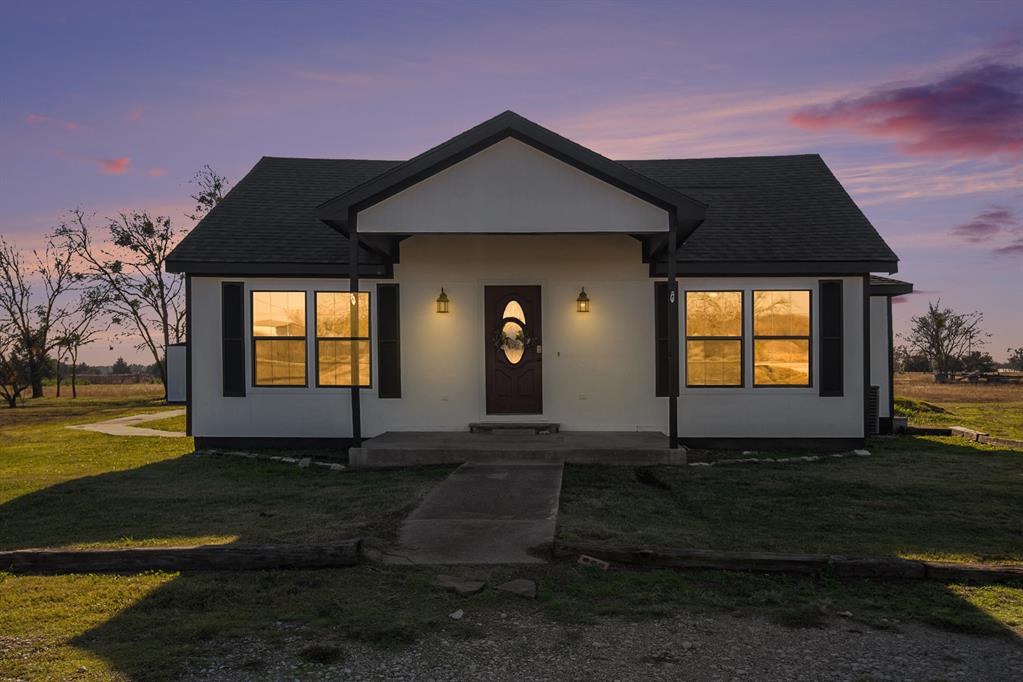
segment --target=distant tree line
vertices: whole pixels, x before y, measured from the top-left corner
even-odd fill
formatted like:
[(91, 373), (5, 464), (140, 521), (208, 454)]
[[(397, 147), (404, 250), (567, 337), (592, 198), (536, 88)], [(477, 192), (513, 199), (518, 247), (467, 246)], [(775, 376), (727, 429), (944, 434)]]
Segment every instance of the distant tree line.
[[(16, 407), (24, 397), (42, 398), (46, 380), (56, 379), (58, 397), (64, 377), (70, 377), (72, 397), (77, 397), (77, 376), (83, 372), (79, 357), (81, 349), (105, 337), (130, 339), (153, 358), (153, 365), (139, 367), (143, 373), (152, 371), (166, 385), (165, 347), (183, 341), (185, 325), (184, 277), (166, 272), (166, 258), (185, 232), (173, 226), (170, 217), (151, 214), (143, 210), (125, 212), (97, 223), (95, 216), (78, 207), (68, 212), (46, 238), (43, 247), (29, 251), (20, 249), (0, 235), (0, 395), (9, 407)], [(223, 198), (228, 182), (207, 164), (192, 177), (194, 208), (187, 217), (198, 222)], [(118, 359), (113, 370), (132, 369), (123, 359)]]

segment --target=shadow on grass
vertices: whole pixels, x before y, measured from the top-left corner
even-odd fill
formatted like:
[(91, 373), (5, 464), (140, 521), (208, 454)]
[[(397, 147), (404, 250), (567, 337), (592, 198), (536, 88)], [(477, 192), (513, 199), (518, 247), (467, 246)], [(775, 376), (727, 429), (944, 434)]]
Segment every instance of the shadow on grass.
[[(339, 570), (33, 577), (23, 578), (23, 590), (50, 588), (49, 601), (109, 602), (109, 611), (69, 639), (70, 644), (102, 658), (117, 671), (136, 679), (171, 679), (236, 637), (257, 637), (271, 645), (331, 646), (344, 636), (383, 646), (402, 646), (434, 631), (467, 638), (482, 635), (477, 625), (451, 621), (446, 615), (457, 608), (496, 609), (500, 598), (492, 589), (466, 600), (429, 587), (435, 568), (364, 566)], [(140, 544), (202, 538), (242, 542), (316, 542), (369, 534), (388, 538), (422, 491), (448, 474), (441, 468), (338, 474), (281, 465), (191, 454), (133, 469), (72, 480), (15, 499), (0, 507), (0, 534), (5, 548), (73, 544)], [(598, 572), (567, 564), (508, 568), (468, 568), (464, 571), (487, 578), (527, 577), (540, 581), (539, 602), (500, 601), (500, 609), (544, 614), (562, 621), (585, 622), (602, 617), (655, 618), (682, 612), (732, 612), (761, 615), (796, 628), (826, 624), (838, 612), (849, 611), (869, 627), (897, 627), (897, 621), (913, 619), (951, 630), (991, 634), (1007, 632), (1005, 624), (975, 603), (991, 589), (921, 583), (839, 581), (827, 575), (806, 577), (713, 572)], [(614, 469), (591, 470), (589, 487), (567, 479), (579, 506), (581, 489), (595, 493), (607, 484), (624, 504), (671, 494), (642, 485), (624, 468), (632, 483), (617, 480)], [(759, 467), (738, 474), (742, 484), (722, 490), (733, 505), (757, 489), (756, 475), (767, 490), (779, 489), (772, 468)], [(674, 503), (661, 510), (661, 524), (687, 525), (697, 515)], [(855, 490), (854, 500), (885, 492), (883, 485), (863, 486), (857, 475), (835, 478)], [(685, 469), (668, 473), (707, 486), (707, 478)], [(254, 677), (268, 662), (257, 659), (244, 663)], [(946, 446), (914, 455), (940, 458), (949, 456)], [(841, 506), (845, 499), (826, 486), (819, 490)], [(878, 509), (882, 518), (896, 512), (886, 503)], [(784, 489), (780, 497), (799, 496), (798, 487)], [(855, 465), (883, 463), (895, 455)]]
[(47, 546), (193, 543), (197, 541), (240, 541), (256, 543), (338, 541), (356, 533), (389, 535), (425, 487), (445, 477), (450, 469), (439, 468), (341, 473), (213, 455), (190, 454), (130, 469), (70, 480), (14, 499), (0, 507), (0, 549)]
[[(126, 470), (73, 479), (17, 497), (0, 506), (0, 549), (66, 546), (131, 546), (218, 543), (301, 543), (332, 542), (358, 536), (386, 543), (423, 493), (450, 473), (450, 468), (442, 467), (344, 473), (229, 457), (193, 453)], [(414, 600), (405, 600), (402, 590), (416, 590), (427, 574), (361, 568), (317, 571), (271, 571), (175, 574), (21, 576), (9, 578), (5, 590), (16, 582), (25, 595), (9, 594), (16, 610), (25, 609), (25, 629), (33, 630), (31, 619), (63, 620), (76, 635), (62, 640), (105, 658), (115, 668), (139, 679), (167, 679), (215, 634), (281, 635), (280, 621), (295, 621), (318, 625), (344, 621), (349, 636), (386, 643), (407, 641), (423, 617)], [(75, 668), (46, 672), (57, 677), (76, 674)], [(82, 628), (90, 617), (100, 625)]]

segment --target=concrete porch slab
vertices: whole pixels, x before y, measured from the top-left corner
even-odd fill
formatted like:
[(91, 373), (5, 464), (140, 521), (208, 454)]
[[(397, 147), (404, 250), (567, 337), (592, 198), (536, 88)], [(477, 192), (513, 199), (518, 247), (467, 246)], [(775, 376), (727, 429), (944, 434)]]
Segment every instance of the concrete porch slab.
[(667, 436), (657, 432), (627, 432), (563, 431), (549, 434), (515, 433), (426, 432), (388, 432), (363, 442), (362, 447), (349, 449), (349, 466), (365, 468), (442, 464), (501, 462), (513, 461), (615, 465), (620, 466), (683, 465), (687, 462), (685, 448), (669, 449)]
[(467, 463), (458, 468), (450, 477), (434, 488), (404, 522), (399, 532), (398, 547), (387, 554), (386, 562), (397, 564), (472, 564), (544, 563), (538, 553), (550, 551), (554, 536), (563, 469), (562, 464), (530, 463), (508, 464)]

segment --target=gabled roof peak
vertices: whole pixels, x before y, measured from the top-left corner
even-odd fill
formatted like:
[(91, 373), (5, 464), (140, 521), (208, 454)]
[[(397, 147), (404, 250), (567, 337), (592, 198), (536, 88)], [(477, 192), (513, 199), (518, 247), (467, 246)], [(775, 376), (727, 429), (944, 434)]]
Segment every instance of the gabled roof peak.
[(511, 110), (507, 110), (395, 167), (376, 177), (321, 204), (318, 209), (321, 220), (337, 226), (346, 226), (350, 215), (369, 207), (509, 137), (514, 138), (622, 190), (668, 211), (689, 229), (683, 229), (682, 238), (705, 217), (706, 205), (699, 201), (628, 168), (525, 118)]

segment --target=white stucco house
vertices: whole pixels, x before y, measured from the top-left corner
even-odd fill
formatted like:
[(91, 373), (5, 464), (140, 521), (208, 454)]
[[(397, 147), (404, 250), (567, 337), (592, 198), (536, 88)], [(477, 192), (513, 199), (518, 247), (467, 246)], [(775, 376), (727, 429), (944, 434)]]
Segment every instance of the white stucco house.
[(911, 292), (911, 284), (873, 275), (897, 272), (898, 259), (818, 155), (614, 161), (507, 111), (407, 161), (263, 158), (172, 252), (168, 268), (187, 277), (188, 335), (186, 362), (189, 432), (201, 447), (245, 445), (346, 447), (389, 432), (465, 432), (471, 424), (557, 425), (564, 432), (645, 432), (663, 435), (665, 447), (799, 445), (846, 448), (891, 425), (891, 296)]

